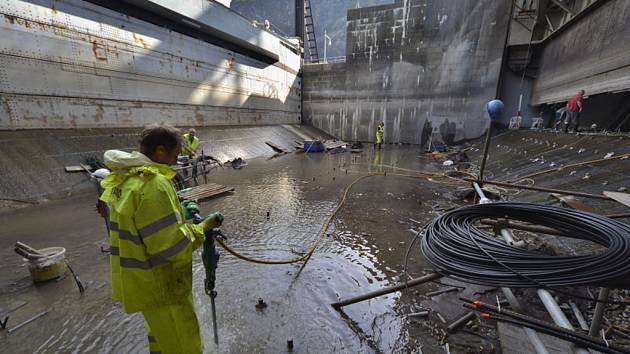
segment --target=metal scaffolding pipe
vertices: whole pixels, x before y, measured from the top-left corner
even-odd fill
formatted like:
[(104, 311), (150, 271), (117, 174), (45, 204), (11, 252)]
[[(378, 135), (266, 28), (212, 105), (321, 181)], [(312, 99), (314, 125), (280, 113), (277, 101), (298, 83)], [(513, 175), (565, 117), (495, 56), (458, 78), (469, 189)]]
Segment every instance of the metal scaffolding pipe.
[[(549, 354), (547, 349), (535, 330), (527, 327), (521, 327), (524, 331), (537, 354)], [(503, 294), (512, 308), (516, 311), (522, 313), (526, 313), (523, 309), (520, 303), (513, 293), (511, 289), (506, 287), (502, 287), (501, 290)]]
[(543, 304), (549, 313), (555, 323), (559, 326), (570, 330), (574, 330), (574, 328), (566, 316), (562, 311), (550, 292), (544, 289), (538, 289), (537, 293)]
[(493, 127), (493, 123), (494, 122), (490, 121), (485, 140), (480, 168), (479, 176), (479, 180), (483, 181), (483, 176), (486, 164), (491, 138)]
[[(562, 311), (557, 303), (549, 291), (542, 289), (538, 289), (537, 293), (543, 304), (554, 321), (557, 325), (566, 329), (574, 331), (574, 328), (566, 316)], [(579, 354), (590, 354), (590, 352), (586, 349), (573, 344), (574, 353)]]
[(598, 301), (596, 305), (590, 329), (589, 330), (589, 336), (597, 337), (599, 332), (601, 328), (602, 321), (606, 305), (607, 304), (603, 301), (607, 301), (609, 296), (610, 290), (609, 288), (601, 288), (600, 292), (598, 296)]
[(418, 278), (416, 278), (405, 283), (392, 286), (384, 288), (358, 296), (331, 304), (332, 308), (339, 309), (342, 307), (367, 300), (380, 296), (388, 294), (402, 290), (406, 288), (415, 286), (429, 282), (437, 280), (443, 277), (441, 274), (436, 273), (432, 273)]
[(591, 198), (607, 200), (613, 200), (606, 196), (587, 193), (577, 192), (558, 189), (550, 188), (527, 186), (525, 186), (509, 183), (494, 181), (481, 181), (469, 178), (464, 178), (465, 181), (486, 184), (494, 185), (511, 188), (529, 190), (569, 195)]

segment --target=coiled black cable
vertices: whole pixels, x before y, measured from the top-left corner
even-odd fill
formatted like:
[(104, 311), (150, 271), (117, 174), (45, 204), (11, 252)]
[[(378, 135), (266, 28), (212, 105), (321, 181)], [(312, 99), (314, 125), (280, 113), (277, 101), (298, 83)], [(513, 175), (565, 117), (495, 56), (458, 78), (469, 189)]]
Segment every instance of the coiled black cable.
[[(463, 207), (444, 214), (436, 219), (427, 227), (421, 246), (424, 257), (444, 275), (472, 283), (490, 286), (509, 287), (557, 287), (582, 285), (601, 286), (612, 288), (630, 288), (630, 225), (625, 224), (599, 215), (571, 209), (526, 203), (501, 202)], [(590, 241), (607, 248), (602, 252), (588, 255), (568, 256), (551, 256), (507, 245), (504, 241), (476, 228), (474, 224), (478, 219), (503, 218), (522, 221), (555, 229), (567, 237)]]

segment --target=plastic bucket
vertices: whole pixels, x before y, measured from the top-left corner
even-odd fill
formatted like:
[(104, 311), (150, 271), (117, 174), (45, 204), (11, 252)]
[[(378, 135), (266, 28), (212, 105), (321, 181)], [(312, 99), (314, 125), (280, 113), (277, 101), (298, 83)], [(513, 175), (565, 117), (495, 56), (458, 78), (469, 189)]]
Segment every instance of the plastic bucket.
[(38, 250), (42, 253), (46, 255), (46, 257), (28, 261), (28, 265), (31, 276), (35, 283), (56, 279), (65, 275), (67, 268), (65, 261), (65, 257), (66, 249), (62, 247), (51, 247)]

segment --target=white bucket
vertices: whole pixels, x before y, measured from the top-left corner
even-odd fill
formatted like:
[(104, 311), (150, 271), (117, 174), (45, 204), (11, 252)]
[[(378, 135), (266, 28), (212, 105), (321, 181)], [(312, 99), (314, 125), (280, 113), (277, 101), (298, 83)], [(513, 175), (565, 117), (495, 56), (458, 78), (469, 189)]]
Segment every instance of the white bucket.
[(28, 267), (34, 282), (41, 282), (59, 278), (64, 275), (67, 269), (65, 261), (65, 255), (66, 249), (62, 247), (51, 247), (38, 250), (47, 256), (44, 257), (28, 261)]

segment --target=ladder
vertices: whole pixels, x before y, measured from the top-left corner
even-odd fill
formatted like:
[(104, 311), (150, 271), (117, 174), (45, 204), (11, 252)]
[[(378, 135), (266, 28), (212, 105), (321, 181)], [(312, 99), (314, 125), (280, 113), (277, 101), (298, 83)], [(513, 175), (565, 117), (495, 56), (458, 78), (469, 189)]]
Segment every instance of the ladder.
[(315, 32), (314, 21), (312, 14), (311, 7), (311, 0), (304, 0), (304, 4), (305, 16), (304, 20), (305, 28), (305, 56), (308, 50), (308, 56), (309, 62), (314, 63), (319, 63), (319, 59)]

